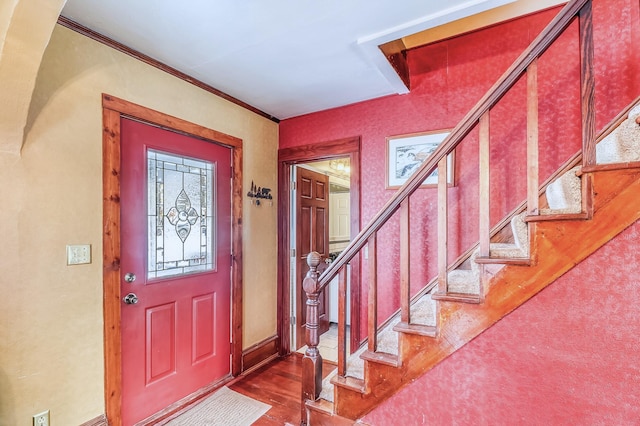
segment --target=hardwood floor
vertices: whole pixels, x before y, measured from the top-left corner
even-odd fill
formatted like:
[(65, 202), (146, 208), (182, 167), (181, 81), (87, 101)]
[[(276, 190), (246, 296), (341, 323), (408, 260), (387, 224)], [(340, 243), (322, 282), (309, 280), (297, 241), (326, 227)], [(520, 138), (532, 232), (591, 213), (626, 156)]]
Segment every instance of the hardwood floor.
[[(240, 378), (228, 387), (233, 390), (273, 406), (269, 411), (253, 424), (257, 426), (282, 426), (287, 424), (299, 425), (301, 409), (300, 403), (301, 393), (301, 374), (302, 354), (291, 354), (285, 357), (280, 358)], [(336, 366), (329, 362), (323, 362), (323, 376), (327, 376)]]

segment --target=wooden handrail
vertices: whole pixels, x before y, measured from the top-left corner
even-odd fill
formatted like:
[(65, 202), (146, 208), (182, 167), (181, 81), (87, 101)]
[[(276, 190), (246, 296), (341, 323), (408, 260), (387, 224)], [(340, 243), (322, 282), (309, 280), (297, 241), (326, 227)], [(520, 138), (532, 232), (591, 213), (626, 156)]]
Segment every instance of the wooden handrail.
[(473, 129), (478, 123), (481, 117), (486, 113), (513, 87), (520, 77), (535, 60), (542, 55), (572, 22), (581, 10), (590, 0), (572, 0), (563, 9), (484, 96), (471, 110), (421, 166), (389, 200), (353, 240), (351, 244), (346, 248), (324, 272), (319, 279), (319, 287), (320, 291), (329, 284), (341, 268), (350, 262), (353, 258), (365, 245), (371, 236), (380, 229), (399, 208), (402, 202), (413, 193), (436, 168), (440, 159), (452, 152), (457, 146)]

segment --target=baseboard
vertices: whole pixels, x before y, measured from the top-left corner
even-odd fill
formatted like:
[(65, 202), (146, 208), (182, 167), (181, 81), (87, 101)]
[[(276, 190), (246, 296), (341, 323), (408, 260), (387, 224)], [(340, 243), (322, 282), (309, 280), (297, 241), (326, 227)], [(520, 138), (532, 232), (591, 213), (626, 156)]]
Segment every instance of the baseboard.
[(251, 346), (243, 351), (242, 356), (242, 369), (243, 373), (260, 365), (278, 356), (279, 348), (279, 336), (275, 335)]
[(108, 424), (105, 413), (93, 419), (83, 423), (79, 426), (108, 426)]

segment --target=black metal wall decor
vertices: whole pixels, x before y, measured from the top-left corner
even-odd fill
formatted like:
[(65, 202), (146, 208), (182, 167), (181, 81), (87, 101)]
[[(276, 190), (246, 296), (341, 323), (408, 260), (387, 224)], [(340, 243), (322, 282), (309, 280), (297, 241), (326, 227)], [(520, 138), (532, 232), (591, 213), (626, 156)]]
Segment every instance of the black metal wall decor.
[(261, 204), (261, 200), (269, 200), (271, 206), (273, 198), (271, 194), (271, 189), (264, 187), (256, 186), (252, 180), (250, 191), (246, 195), (252, 199), (251, 203), (259, 206)]

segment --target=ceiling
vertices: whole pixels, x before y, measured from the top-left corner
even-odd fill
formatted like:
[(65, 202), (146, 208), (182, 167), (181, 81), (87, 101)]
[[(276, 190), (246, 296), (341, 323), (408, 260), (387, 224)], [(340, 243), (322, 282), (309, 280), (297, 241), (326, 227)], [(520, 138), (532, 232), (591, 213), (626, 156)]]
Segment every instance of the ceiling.
[(450, 0), (444, 1), (422, 0), (214, 0), (189, 0), (181, 2), (173, 0), (68, 0), (62, 12), (63, 16), (207, 84), (278, 119), (283, 119), (397, 93), (406, 93), (407, 89), (379, 49), (378, 45), (509, 3), (516, 0)]

